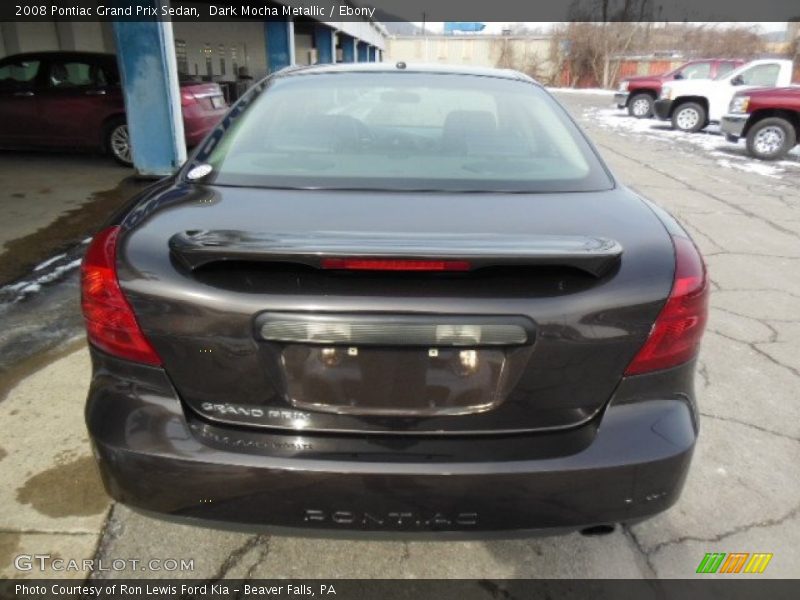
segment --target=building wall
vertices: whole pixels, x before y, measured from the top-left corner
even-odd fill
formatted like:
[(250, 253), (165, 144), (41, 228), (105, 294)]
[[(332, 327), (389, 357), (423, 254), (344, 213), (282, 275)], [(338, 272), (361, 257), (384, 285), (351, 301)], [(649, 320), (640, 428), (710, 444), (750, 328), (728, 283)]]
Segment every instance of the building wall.
[[(335, 30), (343, 32), (352, 37), (355, 37), (382, 50), (387, 47), (387, 33), (386, 29), (382, 24), (368, 21), (347, 21), (345, 22), (326, 22), (327, 25)], [(287, 4), (291, 2), (287, 0)]]
[(3, 56), (24, 52), (59, 49), (59, 43), (54, 22), (19, 22), (15, 23), (7, 22), (0, 24), (3, 40)]
[[(173, 34), (177, 46), (181, 43), (185, 44), (186, 67), (190, 75), (207, 76), (207, 59), (210, 59), (211, 75), (216, 79), (235, 80), (234, 64), (247, 67), (250, 75), (256, 79), (263, 78), (267, 74), (266, 41), (264, 24), (258, 21), (229, 23), (225, 22), (177, 22), (173, 23)], [(224, 75), (221, 61), (225, 62)], [(175, 56), (180, 60), (180, 50)]]
[(417, 62), (470, 65), (488, 67), (514, 68), (544, 78), (550, 77), (553, 66), (549, 62), (550, 50), (550, 37), (537, 37), (478, 35), (461, 36), (457, 35), (413, 36), (388, 38), (385, 59), (391, 61)]
[(314, 46), (313, 34), (309, 31), (301, 31), (296, 27), (294, 36), (295, 42), (295, 63), (299, 65), (308, 65), (313, 64), (317, 61), (316, 52)]
[(113, 52), (113, 38), (111, 34), (111, 27), (109, 23), (91, 22), (35, 22), (5, 23), (0, 24), (0, 56), (25, 52), (64, 50), (76, 50), (98, 52)]
[[(107, 37), (104, 31), (104, 26), (110, 31), (110, 24), (106, 23), (92, 22), (76, 22), (69, 23), (71, 31), (70, 36), (72, 40), (62, 40), (62, 43), (71, 43), (72, 49), (96, 52), (102, 52), (113, 51), (111, 47), (107, 47), (106, 42), (112, 39)], [(113, 41), (111, 44), (113, 48)]]
[[(211, 76), (216, 80), (232, 81), (236, 79), (236, 67), (246, 66), (250, 75), (257, 80), (267, 75), (267, 49), (264, 23), (255, 20), (235, 22), (205, 22), (179, 21), (173, 22), (173, 36), (176, 42), (176, 55), (180, 69), (190, 75)], [(65, 50), (80, 50), (115, 53), (115, 48), (110, 22), (41, 22), (0, 23), (0, 57), (21, 52)], [(380, 48), (384, 46), (383, 27), (377, 24), (366, 22), (327, 23), (339, 31), (359, 34), (364, 39)], [(297, 64), (309, 64), (315, 56), (310, 24), (298, 24), (295, 36), (295, 58)]]

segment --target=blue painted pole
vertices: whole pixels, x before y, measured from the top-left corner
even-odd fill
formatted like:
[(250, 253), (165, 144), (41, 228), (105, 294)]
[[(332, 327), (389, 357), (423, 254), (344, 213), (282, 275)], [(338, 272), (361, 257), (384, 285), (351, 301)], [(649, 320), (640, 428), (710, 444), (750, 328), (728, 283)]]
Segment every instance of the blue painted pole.
[[(140, 175), (157, 177), (169, 175), (176, 171), (186, 160), (186, 150), (180, 100), (180, 94), (171, 23), (153, 20), (115, 21), (112, 25), (117, 51), (134, 165)], [(161, 6), (160, 0), (141, 0), (138, 5), (157, 8)]]
[(367, 62), (367, 45), (363, 42), (357, 42), (357, 58), (358, 62)]
[(316, 24), (314, 30), (314, 43), (317, 53), (317, 63), (333, 63), (335, 60), (333, 45), (333, 30), (322, 24)]
[(274, 72), (291, 65), (295, 63), (294, 50), (294, 31), (293, 22), (288, 20), (280, 21), (271, 21), (264, 21), (265, 32), (267, 44), (267, 62), (269, 71)]
[(353, 37), (344, 33), (340, 33), (339, 37), (342, 50), (342, 62), (349, 63), (355, 62), (355, 41)]

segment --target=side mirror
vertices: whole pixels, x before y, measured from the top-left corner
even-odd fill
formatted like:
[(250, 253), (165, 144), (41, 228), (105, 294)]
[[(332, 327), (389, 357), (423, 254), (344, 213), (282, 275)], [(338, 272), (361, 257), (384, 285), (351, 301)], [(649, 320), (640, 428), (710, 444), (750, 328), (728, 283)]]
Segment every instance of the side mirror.
[(679, 80), (684, 79), (684, 75), (682, 73), (678, 72), (672, 77), (676, 80)]
[(744, 84), (744, 80), (741, 75), (737, 75), (737, 76), (731, 79), (730, 83), (734, 86), (739, 86)]

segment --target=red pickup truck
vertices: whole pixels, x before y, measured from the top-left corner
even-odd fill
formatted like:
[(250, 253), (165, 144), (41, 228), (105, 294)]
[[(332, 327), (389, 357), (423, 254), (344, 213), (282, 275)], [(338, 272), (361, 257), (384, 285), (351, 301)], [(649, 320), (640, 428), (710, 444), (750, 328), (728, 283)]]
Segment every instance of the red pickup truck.
[(736, 142), (741, 137), (746, 137), (746, 146), (750, 155), (765, 160), (774, 160), (784, 157), (797, 143), (800, 138), (800, 86), (788, 86), (790, 87), (751, 89), (735, 94), (730, 104), (728, 112), (721, 120), (721, 129), (729, 141)]
[(712, 79), (728, 73), (746, 62), (738, 59), (697, 59), (685, 63), (673, 70), (660, 75), (652, 75), (629, 77), (622, 80), (615, 96), (615, 102), (619, 108), (627, 108), (630, 115), (639, 118), (647, 118), (653, 115), (654, 102), (660, 95), (662, 84), (667, 81), (678, 79)]

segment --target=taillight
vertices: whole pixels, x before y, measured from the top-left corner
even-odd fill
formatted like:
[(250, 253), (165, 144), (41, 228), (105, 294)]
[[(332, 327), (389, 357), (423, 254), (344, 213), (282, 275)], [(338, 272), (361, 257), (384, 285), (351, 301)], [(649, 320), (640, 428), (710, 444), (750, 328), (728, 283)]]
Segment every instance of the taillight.
[(197, 102), (196, 97), (190, 92), (185, 91), (181, 93), (181, 105), (186, 106)]
[(468, 261), (458, 260), (432, 260), (410, 259), (371, 259), (349, 258), (323, 258), (321, 264), (322, 269), (353, 270), (389, 271), (467, 271), (472, 267)]
[(692, 242), (688, 238), (673, 236), (676, 263), (673, 286), (668, 299), (657, 318), (646, 341), (626, 370), (625, 375), (635, 375), (668, 368), (684, 363), (696, 355), (707, 320), (708, 306), (708, 285), (706, 269), (701, 256)]
[(116, 249), (120, 227), (114, 226), (103, 230), (94, 237), (83, 260), (81, 276), (82, 309), (86, 324), (89, 341), (98, 348), (112, 355), (132, 361), (154, 365), (160, 365), (162, 361), (142, 332), (131, 308), (124, 296), (118, 282), (116, 270)]

